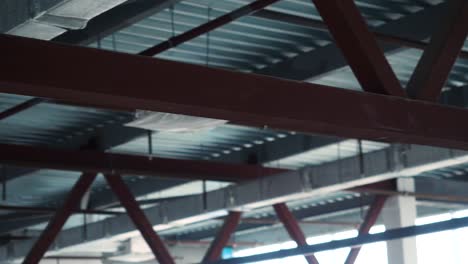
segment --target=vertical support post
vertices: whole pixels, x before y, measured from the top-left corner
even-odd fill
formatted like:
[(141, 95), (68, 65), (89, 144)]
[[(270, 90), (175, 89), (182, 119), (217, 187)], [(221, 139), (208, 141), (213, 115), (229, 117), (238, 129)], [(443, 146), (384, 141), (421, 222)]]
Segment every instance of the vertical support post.
[(57, 236), (72, 213), (79, 208), (80, 203), (83, 197), (97, 176), (95, 173), (83, 173), (73, 187), (65, 201), (61, 209), (59, 209), (49, 222), (47, 226), (35, 243), (33, 247), (23, 261), (24, 264), (37, 264), (42, 258)]
[(415, 99), (436, 102), (440, 96), (440, 94), (454, 64), (463, 46), (468, 33), (468, 1), (464, 0), (449, 0), (446, 6), (447, 10), (443, 19), (434, 33), (429, 44), (426, 48), (408, 84), (407, 89), (409, 95)]
[[(365, 218), (359, 229), (359, 235), (363, 235), (368, 234), (371, 228), (376, 222), (385, 203), (387, 196), (377, 195), (368, 210)], [(344, 264), (354, 264), (361, 249), (361, 247), (353, 247), (350, 251)]]
[(234, 232), (238, 225), (242, 214), (242, 212), (236, 211), (231, 211), (226, 218), (223, 225), (219, 231), (216, 237), (212, 242), (201, 263), (206, 263), (213, 262), (219, 260), (221, 256), (222, 250), (228, 243), (231, 236)]
[[(306, 238), (293, 214), (290, 211), (285, 203), (279, 203), (274, 205), (273, 206), (275, 211), (279, 219), (283, 224), (291, 238), (296, 242), (298, 246), (304, 246), (308, 245), (306, 241)], [(304, 256), (309, 264), (318, 264), (318, 261), (314, 255), (308, 255)]]
[[(388, 198), (382, 213), (383, 218), (386, 229), (391, 229), (410, 226), (414, 226), (417, 214), (416, 207), (416, 198), (413, 196), (393, 196)], [(387, 242), (387, 247), (388, 263), (410, 264), (417, 263), (417, 258), (416, 237), (403, 238), (405, 239), (392, 240)], [(414, 180), (411, 178), (399, 178), (397, 181), (397, 190), (403, 192), (414, 192)]]
[(123, 206), (126, 210), (129, 216), (137, 228), (140, 232), (157, 259), (162, 264), (176, 264), (169, 253), (166, 247), (161, 239), (154, 230), (153, 227), (146, 217), (144, 213), (140, 208), (139, 205), (131, 192), (124, 182), (120, 175), (111, 175), (105, 174), (105, 178), (112, 190), (118, 198)]
[(337, 45), (343, 53), (357, 79), (365, 91), (370, 92), (388, 95), (401, 96), (406, 96), (406, 94), (387, 60), (386, 59), (375, 38), (368, 28), (365, 19), (363, 18), (353, 0), (312, 0), (325, 23), (327, 24), (329, 31), (335, 40)]

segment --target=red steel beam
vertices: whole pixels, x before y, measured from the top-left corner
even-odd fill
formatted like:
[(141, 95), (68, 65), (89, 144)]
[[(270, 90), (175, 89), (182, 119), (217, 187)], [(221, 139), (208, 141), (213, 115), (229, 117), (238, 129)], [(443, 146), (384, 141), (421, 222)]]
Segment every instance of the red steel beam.
[(61, 209), (59, 209), (50, 221), (45, 229), (37, 240), (28, 254), (22, 262), (26, 264), (37, 264), (42, 258), (57, 236), (72, 213), (79, 208), (80, 203), (84, 195), (91, 185), (96, 177), (96, 173), (83, 173), (73, 187), (65, 201)]
[[(285, 13), (269, 10), (264, 9), (259, 11), (255, 12), (252, 16), (263, 18), (271, 20), (277, 20), (288, 23), (325, 31), (328, 31), (328, 28), (326, 24), (320, 20), (311, 18), (307, 18), (302, 16), (293, 15)], [(421, 50), (425, 50), (429, 44), (425, 41), (409, 39), (380, 32), (370, 29), (378, 41), (387, 43), (397, 45), (408, 48), (412, 48)], [(461, 50), (459, 56), (461, 58), (468, 58), (468, 52)]]
[[(371, 205), (368, 210), (365, 218), (359, 230), (359, 235), (363, 235), (368, 234), (371, 228), (376, 222), (384, 205), (387, 198), (387, 196), (380, 196), (380, 195), (375, 197), (375, 199)], [(358, 255), (361, 249), (361, 247), (353, 247), (350, 251), (345, 262), (345, 264), (353, 264), (357, 258)]]
[(193, 179), (205, 179), (221, 181), (231, 181), (235, 182), (255, 179), (264, 176), (271, 175), (287, 171), (280, 169), (266, 168), (256, 165), (230, 164), (206, 161), (182, 160), (159, 158), (131, 155), (101, 152), (92, 150), (80, 150), (82, 151), (52, 149), (37, 147), (14, 145), (0, 144), (0, 163), (26, 167), (79, 171), (155, 176), (172, 178)]
[(257, 1), (237, 9), (231, 12), (221, 16), (206, 23), (192, 29), (177, 36), (175, 36), (159, 44), (149, 48), (139, 53), (139, 55), (148, 56), (153, 56), (197, 37), (216, 29), (233, 21), (237, 19), (255, 12), (268, 6), (280, 0), (257, 0)]
[[(258, 0), (256, 1), (217, 18), (181, 34), (140, 52), (139, 55), (146, 56), (153, 56), (163, 52), (181, 44), (218, 28), (244, 16), (251, 14), (272, 4), (280, 0)], [(2, 120), (30, 108), (35, 105), (44, 101), (42, 98), (32, 98), (32, 99), (4, 111), (0, 113), (0, 120)]]
[(468, 1), (464, 0), (449, 0), (446, 12), (444, 19), (436, 30), (432, 37), (429, 45), (425, 50), (408, 84), (407, 89), (410, 96), (416, 99), (437, 102), (441, 93), (443, 87), (447, 80), (451, 70), (465, 42), (468, 32)]
[(243, 212), (235, 211), (231, 211), (226, 218), (223, 225), (215, 238), (212, 242), (201, 263), (207, 263), (216, 261), (220, 259), (222, 252), (223, 248), (228, 245), (229, 240), (231, 236), (235, 231), (240, 221), (241, 216)]
[(337, 45), (343, 53), (351, 68), (362, 87), (364, 91), (382, 94), (398, 96), (407, 96), (405, 92), (379, 46), (375, 38), (368, 28), (365, 20), (356, 6), (353, 0), (312, 0), (325, 23), (327, 24), (329, 31), (335, 40)]
[[(273, 205), (275, 211), (279, 219), (283, 224), (291, 238), (296, 242), (298, 246), (304, 246), (308, 245), (304, 234), (301, 229), (297, 221), (294, 216), (289, 210), (285, 203), (279, 203)], [(318, 261), (314, 255), (307, 255), (304, 256), (309, 264), (318, 264)]]
[(208, 117), (229, 120), (240, 124), (267, 127), (342, 137), (456, 148), (468, 150), (468, 124), (460, 121), (468, 118), (467, 110), (401, 98), (353, 91), (326, 86), (229, 71), (163, 60), (80, 47), (75, 47), (12, 36), (0, 35), (0, 92), (28, 95), (72, 102), (97, 105), (107, 108), (132, 110), (140, 109)]
[(105, 174), (104, 176), (112, 190), (118, 198), (136, 227), (138, 229), (150, 248), (158, 261), (162, 264), (175, 264), (164, 243), (154, 230), (153, 227), (139, 206), (133, 195), (122, 179), (120, 175), (113, 175)]

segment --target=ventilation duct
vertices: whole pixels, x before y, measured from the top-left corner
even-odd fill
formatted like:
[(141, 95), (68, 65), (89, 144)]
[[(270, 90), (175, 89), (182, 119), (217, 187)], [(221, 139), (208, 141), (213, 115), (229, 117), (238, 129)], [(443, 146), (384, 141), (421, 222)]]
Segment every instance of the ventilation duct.
[(8, 34), (39, 39), (46, 40), (50, 40), (57, 36), (58, 36), (66, 32), (67, 30), (62, 28), (46, 24), (36, 22), (35, 20), (30, 20), (26, 22), (17, 26), (9, 31)]
[(91, 19), (127, 1), (125, 0), (67, 0), (61, 2), (53, 7), (20, 25), (7, 32), (10, 34), (40, 39), (49, 40), (64, 33), (67, 29), (74, 30), (83, 29)]
[(36, 18), (37, 21), (51, 25), (74, 30), (85, 28), (89, 20), (101, 14), (126, 1), (127, 0), (68, 0), (52, 8), (42, 15)]
[(167, 113), (155, 112), (139, 110), (136, 114), (136, 119), (132, 122), (125, 124), (128, 126), (146, 129), (155, 131), (164, 132), (193, 132), (201, 130), (213, 129), (228, 122), (227, 121), (215, 119), (183, 115)]

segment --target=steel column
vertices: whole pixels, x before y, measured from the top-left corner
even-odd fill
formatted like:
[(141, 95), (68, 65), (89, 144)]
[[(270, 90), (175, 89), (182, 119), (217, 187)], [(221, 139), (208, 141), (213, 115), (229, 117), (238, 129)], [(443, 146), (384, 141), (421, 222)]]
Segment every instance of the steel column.
[(177, 36), (171, 38), (159, 44), (149, 48), (139, 53), (140, 55), (147, 56), (153, 56), (157, 54), (195, 38), (218, 28), (231, 22), (237, 19), (250, 14), (256, 11), (264, 8), (280, 0), (257, 0), (257, 1), (237, 9), (231, 12), (221, 16), (206, 23), (192, 29)]
[(83, 173), (74, 186), (65, 201), (61, 209), (59, 209), (50, 221), (45, 229), (35, 243), (33, 247), (23, 261), (24, 264), (38, 264), (56, 237), (63, 227), (67, 220), (74, 211), (78, 209), (82, 198), (93, 182), (96, 177), (96, 173)]
[(201, 263), (207, 263), (216, 261), (220, 259), (223, 248), (227, 245), (231, 236), (235, 231), (240, 221), (241, 216), (243, 212), (235, 211), (230, 211), (228, 216), (226, 218), (223, 225), (219, 231), (215, 238), (212, 242)]
[[(376, 222), (384, 205), (387, 198), (386, 196), (376, 196), (373, 202), (369, 208), (367, 212), (366, 216), (362, 224), (359, 229), (359, 236), (368, 234), (371, 228)], [(345, 264), (354, 264), (361, 249), (361, 246), (351, 248), (346, 260), (345, 259)]]
[(375, 38), (368, 28), (365, 20), (360, 13), (353, 0), (311, 0), (327, 25), (330, 32), (335, 40), (337, 45), (343, 53), (356, 77), (364, 90), (370, 92), (389, 95), (402, 96), (406, 95), (390, 65), (386, 59)]
[(105, 174), (104, 176), (112, 190), (119, 199), (131, 219), (145, 240), (157, 259), (162, 264), (173, 264), (175, 263), (168, 251), (164, 243), (154, 230), (153, 227), (139, 206), (133, 195), (124, 182), (120, 175), (113, 175)]
[[(291, 238), (297, 243), (298, 247), (304, 246), (308, 246), (306, 238), (293, 214), (290, 211), (285, 203), (273, 204), (273, 206), (275, 211), (279, 219), (283, 224)], [(316, 259), (314, 255), (306, 255), (304, 256), (309, 264), (319, 264), (318, 260)]]
[(121, 174), (143, 175), (173, 178), (192, 179), (205, 179), (221, 181), (242, 181), (254, 179), (264, 176), (286, 172), (287, 170), (268, 168), (264, 168), (257, 165), (235, 164), (227, 164), (207, 161), (181, 160), (161, 158), (154, 158), (150, 159), (145, 156), (141, 156), (102, 152), (91, 150), (64, 150), (15, 145), (0, 144), (0, 162), (3, 164), (8, 164), (17, 166), (65, 170), (110, 173), (114, 172)]
[(468, 1), (464, 0), (449, 0), (446, 13), (431, 39), (429, 46), (425, 50), (408, 84), (407, 89), (410, 96), (416, 99), (431, 101), (438, 101), (442, 89), (447, 80), (451, 70), (465, 42), (468, 32)]
[[(468, 117), (466, 110), (400, 98), (357, 92), (320, 85), (290, 81), (205, 67), (86, 48), (63, 46), (48, 42), (3, 35), (0, 38), (0, 92), (31, 95), (81, 103), (88, 103), (116, 109), (140, 109), (194, 115), (229, 120), (242, 124), (306, 132), (375, 140), (468, 149), (468, 124), (459, 121)], [(158, 72), (158, 78), (154, 78), (154, 72)], [(176, 75), (184, 78), (172, 78)]]

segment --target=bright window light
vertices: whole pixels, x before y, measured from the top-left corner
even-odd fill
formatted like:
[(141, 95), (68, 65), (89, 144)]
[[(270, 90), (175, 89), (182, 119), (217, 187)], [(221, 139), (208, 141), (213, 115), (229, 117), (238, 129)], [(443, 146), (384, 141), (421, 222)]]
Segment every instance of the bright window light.
[[(418, 264), (438, 264), (442, 263), (459, 264), (465, 264), (468, 259), (468, 251), (465, 247), (468, 242), (468, 227), (459, 229), (417, 236), (416, 236), (418, 260)], [(363, 246), (355, 264), (388, 264), (386, 246), (386, 242), (379, 242)], [(289, 242), (249, 249), (241, 250), (234, 252), (233, 257), (237, 257), (253, 255), (281, 250), (295, 247), (295, 243), (291, 241)], [(350, 250), (348, 248), (320, 252), (314, 255), (321, 264), (328, 264), (343, 263)], [(447, 213), (426, 217), (421, 217), (416, 220), (416, 224), (420, 225), (449, 220), (455, 218), (468, 217), (468, 210), (462, 210), (451, 213)], [(335, 240), (350, 238), (357, 236), (357, 230), (349, 230), (349, 231), (306, 238), (310, 245), (329, 242)], [(278, 264), (282, 263), (299, 264), (307, 264), (303, 256), (296, 256), (287, 258), (258, 262), (264, 264)], [(371, 228), (370, 233), (372, 234), (384, 232), (386, 228), (382, 225), (378, 225)]]

